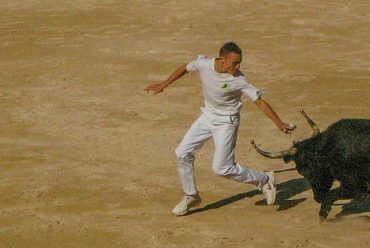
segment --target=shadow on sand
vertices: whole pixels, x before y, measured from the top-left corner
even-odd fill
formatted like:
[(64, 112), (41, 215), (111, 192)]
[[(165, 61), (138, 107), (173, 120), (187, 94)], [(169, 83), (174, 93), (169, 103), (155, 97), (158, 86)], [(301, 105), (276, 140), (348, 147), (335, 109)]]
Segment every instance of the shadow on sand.
[[(277, 189), (277, 193), (276, 198), (275, 205), (278, 205), (278, 211), (285, 210), (295, 206), (302, 202), (306, 200), (306, 198), (292, 199), (293, 200), (288, 199), (294, 196), (311, 188), (308, 183), (304, 178), (298, 178), (300, 179), (295, 179), (284, 182), (276, 185)], [(215, 202), (209, 204), (201, 208), (194, 209), (189, 211), (188, 215), (214, 209), (220, 208), (246, 198), (251, 198), (262, 193), (258, 190), (254, 190), (247, 192), (238, 194)], [(267, 205), (266, 200), (262, 200), (257, 202), (256, 201), (256, 205)]]
[[(305, 201), (307, 198), (289, 199), (296, 195), (308, 190), (311, 189), (308, 181), (303, 178), (297, 178), (276, 185), (277, 191), (275, 204), (274, 205), (278, 206), (277, 211), (281, 211), (289, 209)], [(343, 204), (332, 204), (335, 205), (342, 205), (342, 211), (336, 215), (334, 221), (346, 216), (350, 215), (370, 212), (370, 196), (368, 193), (363, 200), (358, 200), (352, 199), (349, 203)], [(262, 193), (258, 190), (253, 190), (248, 192), (237, 194), (233, 196), (211, 203), (203, 207), (191, 210), (188, 214), (189, 215), (209, 210), (223, 207), (245, 198), (251, 198)], [(265, 198), (264, 200), (256, 201), (255, 205), (267, 205)], [(366, 216), (361, 216), (364, 217), (366, 220)], [(367, 219), (370, 219), (368, 216)]]
[[(310, 186), (308, 182), (303, 178), (297, 178), (299, 179), (294, 179), (284, 182), (281, 183), (277, 185), (276, 186), (277, 191), (275, 203), (278, 207), (277, 211), (280, 211), (289, 209), (305, 201), (306, 199), (307, 198), (289, 199), (296, 195), (301, 193), (310, 189)], [(256, 205), (267, 205), (265, 198), (264, 200), (258, 201), (257, 200)]]
[[(333, 221), (337, 220), (341, 220), (343, 217), (356, 214), (366, 213), (370, 213), (370, 194), (366, 194), (368, 195), (365, 195), (364, 199), (358, 200), (360, 199), (353, 199), (349, 202), (344, 204), (338, 204), (334, 203), (333, 206), (343, 205), (342, 206), (342, 211), (335, 215), (335, 219), (333, 219)], [(370, 216), (358, 216), (358, 218), (360, 218), (370, 220)]]

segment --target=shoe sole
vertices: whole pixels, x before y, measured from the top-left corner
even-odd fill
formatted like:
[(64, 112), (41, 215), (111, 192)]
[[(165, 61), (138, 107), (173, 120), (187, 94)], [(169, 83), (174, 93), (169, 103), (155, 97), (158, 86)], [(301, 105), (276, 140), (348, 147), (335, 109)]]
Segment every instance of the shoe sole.
[(273, 192), (273, 198), (271, 203), (267, 203), (267, 205), (271, 206), (272, 205), (275, 203), (276, 195), (276, 189), (273, 183), (272, 186), (270, 182), (269, 185), (270, 188)]
[(274, 195), (272, 202), (269, 204), (268, 202), (267, 204), (271, 206), (272, 205), (275, 203), (276, 197), (276, 188), (275, 186), (276, 182), (275, 178), (274, 173), (270, 173), (270, 176), (271, 174), (273, 180), (272, 181), (271, 183), (269, 179), (268, 184), (270, 188), (273, 192), (273, 197)]

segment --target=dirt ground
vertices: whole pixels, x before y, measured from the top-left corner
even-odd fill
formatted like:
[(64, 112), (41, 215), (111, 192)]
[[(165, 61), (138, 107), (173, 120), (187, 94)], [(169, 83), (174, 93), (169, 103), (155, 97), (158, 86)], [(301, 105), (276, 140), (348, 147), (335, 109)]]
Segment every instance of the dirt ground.
[[(338, 201), (325, 222), (320, 222), (318, 216), (319, 205), (315, 202), (308, 184), (294, 169), (294, 163), (286, 164), (281, 160), (268, 160), (258, 155), (248, 142), (254, 138), (263, 149), (276, 151), (291, 147), (292, 141), (311, 137), (312, 131), (298, 111), (302, 106), (323, 130), (340, 118), (370, 118), (370, 45), (369, 34), (370, 6), (368, 1), (246, 1), (236, 0), (188, 1), (40, 0), (2, 0), (0, 8), (0, 247), (213, 247), (370, 247), (370, 196), (364, 202)], [(170, 211), (182, 197), (177, 171), (174, 150), (193, 121), (198, 117), (203, 102), (201, 88), (196, 74), (190, 74), (170, 86), (164, 93), (154, 96), (143, 91), (146, 85), (163, 81), (177, 67), (194, 59), (199, 54), (215, 57), (220, 46), (230, 40), (238, 43), (244, 51), (242, 69), (251, 83), (264, 90), (264, 97), (285, 121), (296, 124), (299, 128), (291, 135), (282, 134), (248, 99), (244, 103), (236, 153), (238, 163), (261, 170), (275, 170), (279, 185), (276, 205), (268, 207), (254, 186), (234, 182), (215, 176), (211, 168), (213, 145), (210, 140), (197, 155), (196, 164), (197, 183), (204, 203), (185, 217), (174, 217)]]

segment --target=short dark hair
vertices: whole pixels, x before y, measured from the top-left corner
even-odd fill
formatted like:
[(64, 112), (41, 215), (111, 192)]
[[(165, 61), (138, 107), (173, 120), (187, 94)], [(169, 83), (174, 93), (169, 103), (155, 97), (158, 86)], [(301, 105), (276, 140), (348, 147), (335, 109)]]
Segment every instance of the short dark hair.
[(232, 52), (242, 55), (242, 51), (239, 46), (232, 42), (228, 42), (224, 44), (219, 51), (219, 55), (221, 56), (222, 55), (224, 56)]

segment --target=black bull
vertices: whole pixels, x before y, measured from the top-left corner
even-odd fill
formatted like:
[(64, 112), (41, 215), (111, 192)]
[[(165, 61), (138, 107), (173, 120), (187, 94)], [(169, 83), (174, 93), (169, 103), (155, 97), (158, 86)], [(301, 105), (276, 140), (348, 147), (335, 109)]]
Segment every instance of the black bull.
[[(296, 143), (289, 149), (285, 151), (273, 153), (266, 152), (258, 148), (252, 139), (251, 143), (260, 154), (270, 158), (282, 158), (285, 162), (294, 161), (298, 172), (308, 180), (313, 191), (315, 201), (322, 204), (319, 213), (321, 219), (326, 219), (331, 209), (332, 204), (338, 199), (345, 198), (363, 198), (368, 191), (368, 186), (370, 183), (370, 120), (366, 119), (343, 119), (329, 126), (326, 131), (321, 132), (315, 123), (301, 109), (301, 112), (311, 126), (314, 132), (312, 137)], [(340, 181), (340, 187), (331, 190), (334, 180)]]

